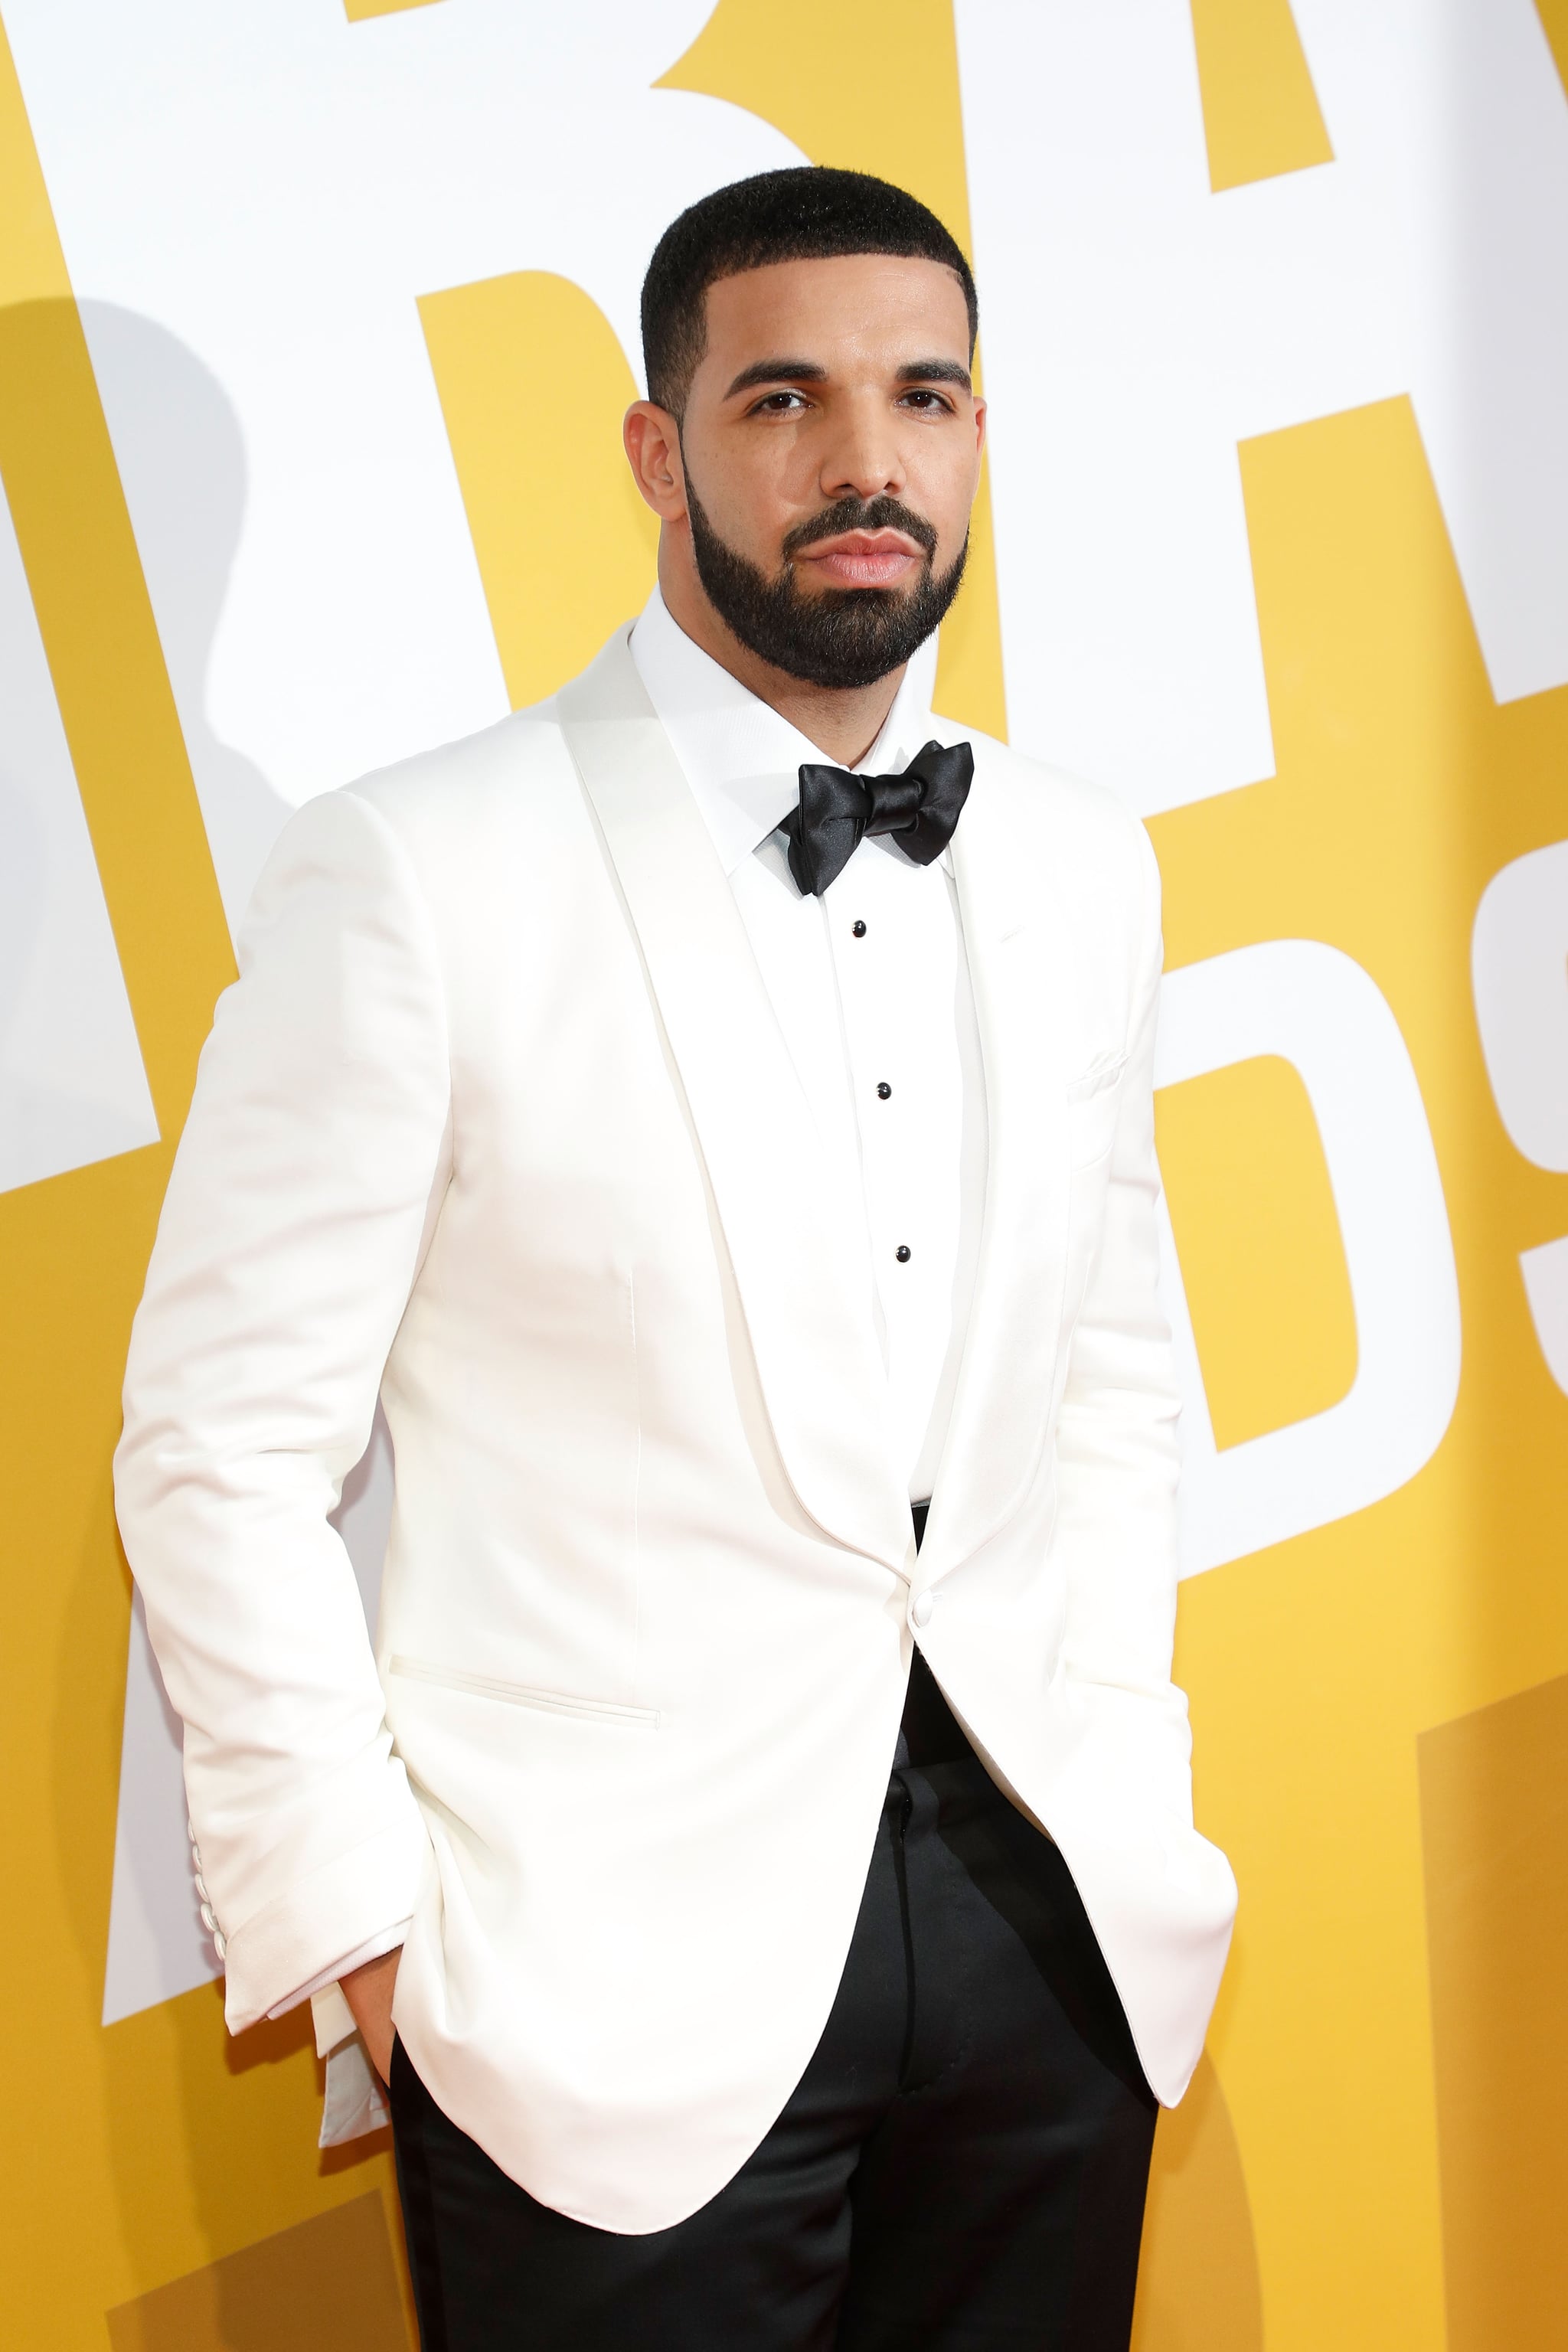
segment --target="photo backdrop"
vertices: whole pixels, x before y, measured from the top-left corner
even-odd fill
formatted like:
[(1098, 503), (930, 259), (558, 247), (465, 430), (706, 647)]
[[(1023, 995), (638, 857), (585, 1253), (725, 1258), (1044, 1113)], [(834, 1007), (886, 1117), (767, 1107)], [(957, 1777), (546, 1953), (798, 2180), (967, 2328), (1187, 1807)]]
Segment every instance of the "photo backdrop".
[[(1180, 1674), (1193, 1694), (1200, 1822), (1235, 1861), (1243, 1901), (1232, 1966), (1195, 2088), (1159, 2132), (1137, 2352), (1546, 2352), (1568, 2296), (1568, 0), (0, 0), (0, 1423), (9, 1928), (0, 1950), (7, 2119), (0, 2147), (0, 2326), (38, 2352), (399, 2352), (411, 2341), (385, 2146), (316, 2154), (317, 2066), (302, 2014), (228, 2043), (190, 1880), (176, 1741), (114, 1534), (109, 1473), (125, 1340), (199, 1049), (258, 863), (300, 800), (549, 693), (647, 594), (655, 538), (618, 455), (618, 415), (639, 387), (636, 296), (654, 237), (684, 204), (748, 171), (808, 159), (882, 172), (930, 201), (975, 258), (993, 437), (969, 582), (940, 646), (939, 707), (1118, 791), (1149, 820), (1165, 878), (1167, 967), (1158, 1105), (1169, 1301), (1187, 1398)], [(343, 1527), (373, 1607), (388, 1473), (379, 1440), (345, 1496)]]

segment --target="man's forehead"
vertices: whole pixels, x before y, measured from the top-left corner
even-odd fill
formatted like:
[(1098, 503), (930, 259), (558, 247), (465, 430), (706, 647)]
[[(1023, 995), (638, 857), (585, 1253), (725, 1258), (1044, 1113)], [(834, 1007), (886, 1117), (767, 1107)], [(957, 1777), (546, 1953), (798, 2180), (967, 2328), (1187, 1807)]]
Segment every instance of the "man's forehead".
[(731, 357), (738, 344), (761, 339), (773, 344), (783, 329), (793, 328), (792, 349), (804, 332), (814, 346), (894, 338), (930, 345), (934, 331), (967, 358), (969, 311), (957, 273), (944, 264), (921, 257), (868, 254), (773, 262), (716, 280), (707, 292), (707, 341), (710, 357), (721, 344)]

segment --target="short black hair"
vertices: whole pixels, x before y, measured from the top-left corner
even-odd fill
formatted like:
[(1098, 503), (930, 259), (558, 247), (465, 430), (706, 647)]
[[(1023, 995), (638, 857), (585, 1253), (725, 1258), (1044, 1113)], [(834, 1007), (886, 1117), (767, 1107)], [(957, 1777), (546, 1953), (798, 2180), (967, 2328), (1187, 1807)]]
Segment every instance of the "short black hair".
[(765, 172), (724, 186), (688, 208), (666, 229), (653, 253), (641, 292), (641, 326), (648, 397), (678, 416), (683, 410), (693, 374), (706, 350), (706, 298), (709, 287), (724, 278), (784, 261), (878, 253), (928, 259), (952, 269), (962, 286), (968, 312), (971, 358), (978, 331), (978, 303), (973, 272), (959, 245), (934, 213), (908, 192), (873, 175), (832, 167), (806, 165)]

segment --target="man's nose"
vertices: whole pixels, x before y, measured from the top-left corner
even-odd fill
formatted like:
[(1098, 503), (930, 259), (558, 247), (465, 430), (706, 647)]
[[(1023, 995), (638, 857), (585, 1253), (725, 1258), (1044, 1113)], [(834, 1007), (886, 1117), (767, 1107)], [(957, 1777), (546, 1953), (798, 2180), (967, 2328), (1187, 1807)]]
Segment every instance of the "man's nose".
[(882, 495), (900, 496), (906, 486), (907, 470), (899, 449), (893, 422), (878, 403), (875, 414), (868, 409), (846, 415), (829, 448), (825, 451), (819, 486), (826, 497), (834, 500), (852, 495), (865, 502)]

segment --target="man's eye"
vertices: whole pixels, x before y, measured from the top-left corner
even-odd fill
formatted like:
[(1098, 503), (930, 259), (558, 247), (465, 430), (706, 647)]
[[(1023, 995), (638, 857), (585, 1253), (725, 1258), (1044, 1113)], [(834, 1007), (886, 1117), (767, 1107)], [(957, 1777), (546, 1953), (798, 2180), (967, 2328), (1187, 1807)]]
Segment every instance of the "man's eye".
[(915, 388), (905, 394), (902, 397), (907, 404), (915, 404), (928, 411), (932, 410), (947, 412), (951, 405), (942, 395), (931, 390), (923, 388)]
[(805, 405), (803, 396), (795, 391), (780, 391), (764, 396), (756, 405), (753, 414), (784, 414)]

